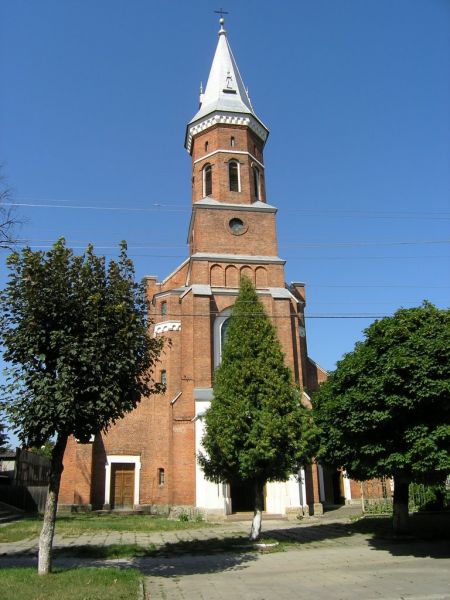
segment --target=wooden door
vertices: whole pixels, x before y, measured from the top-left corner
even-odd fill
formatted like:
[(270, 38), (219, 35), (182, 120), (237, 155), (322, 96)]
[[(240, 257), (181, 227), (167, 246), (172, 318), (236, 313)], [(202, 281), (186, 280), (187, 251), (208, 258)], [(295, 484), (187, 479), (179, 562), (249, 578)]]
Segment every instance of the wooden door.
[(135, 465), (126, 463), (113, 463), (112, 468), (111, 487), (111, 502), (112, 508), (132, 508), (134, 504), (134, 491)]

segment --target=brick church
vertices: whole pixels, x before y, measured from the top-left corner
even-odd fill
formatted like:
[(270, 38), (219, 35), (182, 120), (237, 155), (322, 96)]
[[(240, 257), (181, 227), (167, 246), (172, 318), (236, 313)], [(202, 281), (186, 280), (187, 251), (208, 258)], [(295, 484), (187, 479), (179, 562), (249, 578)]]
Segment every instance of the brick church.
[[(60, 508), (114, 509), (131, 508), (153, 512), (169, 512), (177, 507), (186, 507), (217, 516), (250, 509), (252, 497), (244, 487), (207, 482), (196, 460), (203, 433), (203, 416), (211, 401), (214, 369), (219, 365), (227, 320), (238, 293), (240, 276), (245, 275), (253, 281), (268, 314), (273, 316), (284, 352), (295, 381), (304, 391), (304, 403), (309, 405), (309, 395), (327, 375), (308, 355), (304, 315), (305, 289), (302, 283), (285, 284), (284, 260), (277, 255), (276, 208), (266, 200), (264, 150), (269, 131), (256, 114), (240, 74), (221, 19), (217, 46), (206, 87), (200, 96), (200, 108), (186, 127), (185, 146), (192, 159), (192, 212), (188, 230), (189, 256), (160, 283), (156, 277), (147, 277), (147, 292), (151, 307), (153, 335), (171, 339), (166, 346), (155, 375), (166, 385), (166, 394), (143, 398), (135, 410), (113, 426), (107, 434), (98, 435), (87, 445), (70, 438), (66, 452), (59, 501)], [(358, 497), (358, 486), (341, 475), (328, 473), (319, 465), (313, 463), (287, 481), (267, 483), (265, 490), (265, 511), (276, 514), (321, 511), (324, 504)]]

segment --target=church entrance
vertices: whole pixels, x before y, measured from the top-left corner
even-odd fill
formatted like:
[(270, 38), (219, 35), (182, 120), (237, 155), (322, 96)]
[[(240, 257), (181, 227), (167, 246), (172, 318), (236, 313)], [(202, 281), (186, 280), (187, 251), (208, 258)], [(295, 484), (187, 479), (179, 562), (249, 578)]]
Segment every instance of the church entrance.
[(113, 463), (111, 473), (111, 507), (116, 509), (119, 508), (133, 508), (134, 500), (135, 464), (131, 463)]
[[(241, 512), (249, 512), (254, 510), (254, 491), (253, 484), (248, 482), (237, 482), (230, 484), (230, 491), (232, 506), (232, 513)], [(265, 510), (265, 503), (263, 500), (263, 506)]]
[(340, 470), (333, 473), (332, 477), (333, 491), (333, 499), (335, 505), (341, 504), (345, 504), (345, 496), (343, 476), (343, 472)]

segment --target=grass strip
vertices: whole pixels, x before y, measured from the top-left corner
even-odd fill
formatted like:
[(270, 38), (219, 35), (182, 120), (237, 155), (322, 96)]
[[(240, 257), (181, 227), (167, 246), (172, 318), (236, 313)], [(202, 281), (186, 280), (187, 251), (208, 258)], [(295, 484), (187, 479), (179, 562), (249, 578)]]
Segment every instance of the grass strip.
[[(149, 532), (183, 530), (215, 527), (213, 523), (202, 521), (182, 521), (147, 515), (124, 515), (85, 514), (81, 515), (58, 516), (56, 523), (56, 533), (65, 537), (76, 537), (85, 533), (92, 533), (105, 531), (122, 532)], [(11, 523), (0, 528), (0, 543), (5, 543), (37, 538), (42, 527), (42, 517), (27, 517), (18, 521)]]
[(62, 570), (58, 569), (46, 576), (38, 576), (36, 569), (26, 568), (9, 568), (0, 570), (0, 587), (2, 600), (106, 600), (129, 600), (137, 597), (141, 575), (138, 570), (129, 568), (125, 569), (109, 568), (78, 568)]

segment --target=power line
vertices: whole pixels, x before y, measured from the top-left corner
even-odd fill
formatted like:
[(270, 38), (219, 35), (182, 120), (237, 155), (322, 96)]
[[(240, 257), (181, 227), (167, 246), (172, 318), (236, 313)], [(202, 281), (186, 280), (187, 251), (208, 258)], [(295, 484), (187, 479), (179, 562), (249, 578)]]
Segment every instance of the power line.
[[(385, 211), (337, 210), (323, 209), (295, 209), (283, 208), (283, 213), (294, 213), (308, 217), (318, 216), (323, 217), (373, 218), (390, 219), (409, 218), (420, 219), (450, 220), (450, 212), (440, 212)], [(192, 206), (163, 203), (153, 203), (146, 207), (132, 206), (109, 206), (97, 204), (91, 204), (87, 205), (79, 204), (69, 204), (69, 201), (61, 200), (37, 200), (35, 201), (21, 201), (6, 203), (3, 205), (10, 206), (18, 206), (32, 208), (49, 208), (86, 210), (107, 211), (140, 212), (190, 211)]]
[[(343, 256), (294, 256), (286, 255), (283, 257), (287, 260), (303, 260), (307, 261), (316, 260), (327, 260), (331, 261), (342, 260), (399, 260), (408, 259), (406, 260), (427, 259), (435, 260), (438, 259), (450, 259), (450, 255), (420, 255), (398, 256), (351, 256), (347, 257)], [(187, 255), (173, 255), (151, 254), (140, 254), (132, 252), (128, 252), (128, 256), (133, 258), (174, 258), (180, 260), (187, 258)], [(36, 246), (30, 245), (30, 248), (50, 249), (53, 246), (44, 246), (40, 245)], [(116, 253), (103, 253), (104, 256), (113, 257), (118, 255), (119, 248)], [(79, 250), (85, 250), (85, 246), (72, 246), (72, 249)], [(97, 249), (109, 249), (107, 248), (103, 248), (97, 245)]]
[[(311, 242), (291, 243), (279, 242), (280, 247), (305, 248), (341, 248), (391, 246), (430, 245), (441, 245), (450, 244), (450, 238), (443, 240), (423, 240), (401, 241), (369, 241), (347, 242)], [(128, 249), (147, 249), (170, 248), (184, 248), (188, 247), (188, 243), (180, 244), (163, 244), (159, 243), (153, 244), (148, 244), (147, 242), (131, 241), (127, 240), (127, 245)], [(118, 247), (118, 242), (114, 240), (105, 240), (94, 242), (91, 240), (71, 240), (66, 237), (66, 241), (70, 244), (93, 244), (95, 247), (103, 249), (114, 249)], [(52, 247), (45, 244), (53, 244), (55, 240), (49, 239), (19, 239), (17, 243), (26, 244), (32, 243), (34, 247), (40, 247), (45, 248)]]
[(363, 285), (353, 284), (307, 284), (308, 288), (312, 287), (317, 288), (372, 288), (376, 289), (381, 288), (402, 288), (425, 289), (450, 289), (450, 286), (437, 286), (425, 284), (421, 285), (397, 284), (368, 284), (370, 285), (361, 284)]
[[(342, 313), (315, 314), (309, 315), (292, 314), (286, 315), (276, 315), (265, 312), (264, 314), (242, 313), (238, 316), (242, 316), (256, 318), (268, 317), (275, 320), (278, 319), (291, 319), (295, 318), (316, 319), (377, 319), (391, 316), (392, 313), (377, 314), (367, 313), (350, 313), (346, 314)], [(223, 311), (211, 311), (207, 313), (168, 313), (163, 317), (171, 317), (178, 320), (183, 317), (196, 317), (209, 318), (212, 316), (220, 316)], [(160, 315), (149, 315), (154, 323), (161, 323), (158, 321), (153, 319)]]
[[(373, 256), (337, 256), (333, 255), (317, 256), (310, 256), (306, 255), (300, 256), (294, 256), (287, 254), (284, 258), (291, 260), (303, 260), (307, 261), (314, 260), (328, 260), (332, 261), (339, 260), (387, 260), (420, 259), (450, 259), (450, 255), (427, 255)], [(130, 250), (139, 250), (143, 247), (138, 247), (128, 246), (128, 255), (131, 257), (163, 258), (186, 259), (187, 255), (173, 255), (142, 253), (130, 252)], [(107, 250), (114, 249), (117, 251), (113, 253), (104, 252), (104, 256), (116, 256), (120, 249), (118, 245), (112, 246), (94, 246), (98, 250)], [(40, 249), (44, 250), (53, 248), (53, 244), (46, 245), (42, 244), (32, 244), (23, 246), (26, 247)], [(72, 250), (86, 250), (85, 245), (81, 246), (71, 245)], [(163, 246), (155, 246), (155, 249), (164, 248)]]

